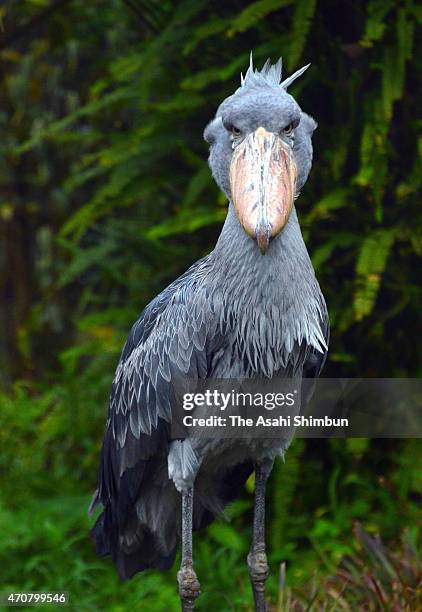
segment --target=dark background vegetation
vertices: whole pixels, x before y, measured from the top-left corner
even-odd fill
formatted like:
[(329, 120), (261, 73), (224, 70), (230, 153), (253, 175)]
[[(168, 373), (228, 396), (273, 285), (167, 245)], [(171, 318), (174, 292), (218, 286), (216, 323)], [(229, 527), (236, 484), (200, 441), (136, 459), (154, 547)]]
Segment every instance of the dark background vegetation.
[[(319, 124), (314, 139), (315, 160), (311, 175), (297, 205), (301, 226), (331, 313), (332, 338), (325, 376), (410, 377), (421, 376), (421, 291), (422, 217), (417, 192), (421, 169), (418, 163), (418, 99), (416, 28), (422, 12), (412, 0), (329, 1), (302, 0), (218, 1), (99, 0), (11, 0), (0, 5), (0, 160), (0, 384), (0, 588), (69, 590), (74, 610), (177, 610), (175, 570), (165, 574), (150, 572), (120, 586), (110, 562), (95, 558), (86, 511), (95, 482), (110, 383), (128, 329), (148, 300), (215, 244), (227, 206), (210, 177), (202, 132), (221, 100), (239, 86), (239, 73), (247, 68), (251, 48), (257, 65), (283, 55), (285, 75), (311, 60), (312, 66), (290, 91)], [(269, 486), (268, 539), (272, 573), (268, 588), (275, 609), (364, 609), (422, 609), (416, 601), (420, 556), (422, 481), (420, 440), (295, 440), (284, 464), (277, 465)], [(199, 610), (251, 610), (251, 600), (245, 559), (249, 544), (253, 483), (249, 481), (243, 496), (230, 508), (231, 523), (215, 522), (195, 544), (197, 570), (203, 586)], [(280, 562), (286, 562), (285, 588), (277, 584)]]

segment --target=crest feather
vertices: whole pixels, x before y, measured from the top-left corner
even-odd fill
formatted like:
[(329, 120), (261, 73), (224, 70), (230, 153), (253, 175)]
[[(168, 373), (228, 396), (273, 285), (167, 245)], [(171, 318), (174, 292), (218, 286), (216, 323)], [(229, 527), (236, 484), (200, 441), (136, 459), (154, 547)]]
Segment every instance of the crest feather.
[(281, 82), (282, 70), (282, 57), (275, 64), (271, 65), (271, 60), (268, 58), (260, 71), (254, 68), (253, 63), (253, 56), (251, 50), (250, 57), (250, 64), (244, 77), (241, 72), (241, 87), (244, 87), (268, 85), (274, 87), (282, 86), (284, 90), (293, 83), (297, 78), (303, 74), (310, 64), (303, 67)]
[(289, 86), (308, 69), (311, 64), (309, 63), (297, 71), (289, 77), (283, 81), (280, 85), (285, 89)]

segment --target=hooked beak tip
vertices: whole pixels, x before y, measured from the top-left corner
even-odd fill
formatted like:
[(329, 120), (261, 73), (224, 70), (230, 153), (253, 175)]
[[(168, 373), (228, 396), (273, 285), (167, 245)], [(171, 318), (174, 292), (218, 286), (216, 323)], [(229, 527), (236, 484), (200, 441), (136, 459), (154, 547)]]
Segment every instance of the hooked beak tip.
[(267, 251), (269, 245), (271, 232), (269, 227), (260, 223), (256, 230), (255, 238), (259, 248), (262, 255), (265, 255)]

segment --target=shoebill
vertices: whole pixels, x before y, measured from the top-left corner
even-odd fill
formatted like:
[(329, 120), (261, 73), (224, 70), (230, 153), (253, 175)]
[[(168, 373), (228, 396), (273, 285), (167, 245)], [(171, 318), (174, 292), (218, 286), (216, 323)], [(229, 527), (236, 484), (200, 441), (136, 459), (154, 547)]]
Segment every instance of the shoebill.
[(318, 377), (326, 357), (329, 327), (326, 306), (303, 239), (294, 205), (313, 165), (311, 137), (316, 124), (287, 91), (290, 84), (306, 70), (306, 66), (281, 82), (281, 60), (272, 66), (268, 60), (260, 71), (253, 67), (252, 61), (236, 92), (223, 101), (203, 135), (209, 146), (209, 165), (214, 179), (228, 199), (227, 217), (213, 252), (197, 262), (149, 303), (133, 326), (120, 357), (110, 395), (109, 411), (101, 455), (98, 487), (90, 508), (102, 503), (103, 509), (92, 530), (99, 556), (111, 555), (122, 580), (148, 568), (169, 569), (173, 564), (179, 539), (182, 553), (178, 580), (182, 611), (192, 610), (201, 588), (193, 566), (192, 531), (205, 527), (239, 494), (250, 473), (255, 472), (253, 533), (247, 561), (257, 611), (266, 611), (264, 585), (268, 575), (264, 524), (266, 483), (276, 457), (284, 455), (290, 439), (171, 439), (171, 421), (175, 411), (173, 385), (179, 379), (244, 379), (298, 376), (305, 378)]

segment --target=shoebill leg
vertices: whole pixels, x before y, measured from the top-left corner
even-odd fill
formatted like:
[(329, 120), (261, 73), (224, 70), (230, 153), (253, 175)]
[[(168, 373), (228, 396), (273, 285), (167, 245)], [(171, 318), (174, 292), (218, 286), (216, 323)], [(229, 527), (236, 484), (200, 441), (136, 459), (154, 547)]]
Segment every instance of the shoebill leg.
[(265, 493), (266, 483), (273, 466), (273, 460), (266, 460), (259, 463), (255, 466), (255, 485), (254, 508), (253, 530), (252, 543), (247, 559), (249, 569), (249, 573), (253, 591), (256, 612), (266, 612), (267, 608), (265, 597), (265, 583), (268, 577), (269, 571), (269, 567), (267, 561), (265, 541)]
[(192, 547), (192, 526), (193, 504), (193, 486), (182, 494), (182, 555), (181, 566), (177, 576), (179, 587), (179, 591), (181, 602), (182, 612), (190, 612), (194, 610), (194, 604), (196, 599), (200, 593), (200, 584), (193, 568)]

